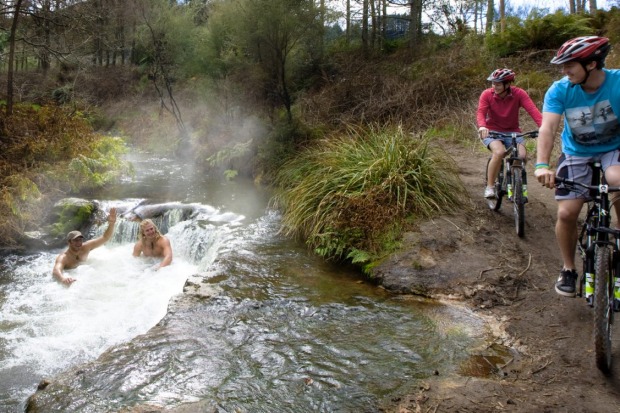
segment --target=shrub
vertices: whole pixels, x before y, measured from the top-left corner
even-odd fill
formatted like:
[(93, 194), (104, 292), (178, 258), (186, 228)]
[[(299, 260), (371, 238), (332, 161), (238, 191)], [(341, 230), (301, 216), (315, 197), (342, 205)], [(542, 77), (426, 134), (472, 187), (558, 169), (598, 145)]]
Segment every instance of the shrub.
[(104, 137), (94, 133), (84, 114), (73, 108), (67, 108), (54, 105), (41, 106), (29, 104), (19, 104), (15, 106), (13, 116), (4, 119), (4, 135), (10, 137), (3, 140), (3, 152), (0, 161), (0, 244), (5, 245), (15, 245), (23, 232), (39, 228), (44, 210), (50, 201), (51, 194), (62, 196), (69, 192), (75, 192), (107, 184), (114, 180), (124, 169), (125, 165), (117, 156), (125, 151), (124, 142), (118, 138)]
[(404, 227), (419, 218), (429, 217), (436, 212), (448, 213), (462, 207), (465, 192), (451, 159), (436, 145), (423, 136), (411, 136), (400, 126), (349, 127), (346, 133), (323, 140), (284, 164), (276, 178), (277, 190), (273, 200), (283, 213), (282, 224), (284, 234), (304, 240), (318, 254), (329, 259), (348, 259), (368, 270), (379, 259), (395, 247)]
[(594, 33), (589, 17), (582, 14), (567, 14), (560, 10), (552, 14), (544, 15), (535, 8), (524, 21), (514, 16), (506, 18), (506, 31), (495, 33), (487, 37), (487, 46), (491, 52), (501, 57), (511, 55), (519, 51), (537, 49), (556, 49), (568, 39), (575, 37)]

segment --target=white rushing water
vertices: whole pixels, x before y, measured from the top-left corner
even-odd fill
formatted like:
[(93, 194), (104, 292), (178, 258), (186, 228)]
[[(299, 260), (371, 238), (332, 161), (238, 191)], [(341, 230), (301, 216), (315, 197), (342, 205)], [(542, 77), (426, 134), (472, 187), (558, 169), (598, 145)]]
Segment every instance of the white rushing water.
[(2, 322), (15, 326), (9, 331), (1, 331), (8, 344), (8, 352), (13, 356), (0, 360), (0, 370), (22, 365), (36, 366), (40, 373), (47, 374), (97, 356), (110, 345), (122, 342), (147, 331), (165, 315), (169, 299), (174, 295), (182, 292), (184, 281), (195, 271), (195, 266), (177, 258), (171, 266), (155, 271), (151, 270), (152, 262), (132, 257), (130, 244), (110, 247), (104, 246), (92, 251), (87, 263), (69, 272), (77, 281), (68, 288), (52, 280), (51, 271), (55, 255), (42, 253), (29, 266), (17, 268), (16, 284), (9, 292), (2, 310)]
[[(106, 244), (91, 251), (87, 263), (66, 272), (78, 281), (67, 287), (53, 280), (52, 270), (56, 256), (67, 247), (25, 256), (9, 255), (0, 264), (0, 411), (7, 406), (14, 406), (16, 400), (25, 400), (34, 390), (37, 382), (66, 369), (95, 359), (111, 346), (126, 342), (146, 332), (158, 323), (166, 314), (170, 298), (181, 293), (185, 282), (189, 277), (208, 267), (215, 259), (220, 244), (230, 229), (242, 221), (244, 216), (199, 203), (181, 205), (193, 210), (191, 218), (185, 221), (178, 203), (167, 203), (167, 212), (155, 220), (171, 242), (174, 257), (171, 265), (154, 272), (152, 268), (160, 259), (132, 257), (132, 253), (138, 230), (138, 223), (118, 217), (113, 238)], [(130, 209), (142, 201), (140, 198), (97, 202), (105, 212), (113, 206), (122, 211)], [(103, 233), (108, 223), (96, 229), (86, 238), (93, 238)]]
[[(4, 344), (0, 357), (0, 377), (15, 375), (23, 376), (23, 381), (37, 381), (71, 366), (94, 359), (110, 346), (127, 341), (149, 330), (165, 316), (170, 298), (181, 292), (186, 279), (197, 272), (198, 266), (184, 257), (183, 251), (191, 241), (177, 239), (173, 236), (179, 232), (175, 230), (169, 236), (175, 256), (172, 265), (154, 272), (151, 268), (155, 261), (150, 258), (136, 258), (132, 256), (133, 242), (120, 245), (105, 245), (92, 251), (87, 262), (68, 273), (78, 280), (68, 287), (60, 284), (53, 279), (51, 272), (58, 251), (45, 252), (28, 258), (27, 264), (15, 265), (10, 288), (6, 289), (0, 314), (0, 342)], [(25, 397), (32, 391), (33, 387), (5, 389), (17, 396), (16, 392)]]

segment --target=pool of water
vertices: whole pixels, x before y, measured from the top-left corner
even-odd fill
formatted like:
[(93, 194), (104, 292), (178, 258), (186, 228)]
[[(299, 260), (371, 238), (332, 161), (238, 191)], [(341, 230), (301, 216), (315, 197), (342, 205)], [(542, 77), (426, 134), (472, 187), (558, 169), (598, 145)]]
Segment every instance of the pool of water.
[[(198, 202), (214, 214), (228, 213), (237, 218), (219, 222), (201, 214), (171, 224), (167, 234), (176, 254), (172, 265), (157, 272), (149, 270), (151, 263), (131, 257), (132, 240), (120, 238), (92, 252), (88, 263), (73, 271), (78, 281), (67, 289), (52, 280), (51, 269), (58, 250), (7, 256), (0, 267), (0, 411), (23, 411), (27, 399), (43, 379), (52, 383), (35, 397), (38, 411), (108, 412), (136, 406), (170, 408), (188, 405), (198, 411), (244, 412), (377, 412), (382, 402), (407, 392), (417, 382), (434, 374), (459, 374), (459, 366), (487, 342), (484, 323), (467, 309), (406, 297), (396, 297), (369, 283), (353, 270), (326, 263), (309, 253), (302, 245), (278, 235), (279, 216), (268, 209), (265, 195), (248, 184), (236, 184), (198, 191), (192, 180), (185, 182), (191, 193), (184, 195), (176, 183), (174, 199), (169, 197), (157, 201)], [(124, 196), (114, 199), (112, 193), (105, 194), (104, 208), (150, 196), (143, 190), (148, 174), (144, 172), (139, 191), (118, 190)], [(188, 278), (210, 290), (208, 297), (183, 293), (183, 286)], [(161, 161), (154, 178), (161, 180)], [(118, 222), (119, 229), (131, 223)]]

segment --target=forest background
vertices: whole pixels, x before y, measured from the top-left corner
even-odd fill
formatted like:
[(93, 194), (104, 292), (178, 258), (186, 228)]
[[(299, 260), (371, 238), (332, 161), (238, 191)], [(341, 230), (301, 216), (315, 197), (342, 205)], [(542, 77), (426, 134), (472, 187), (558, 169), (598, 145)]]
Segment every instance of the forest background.
[[(374, 266), (399, 247), (401, 234), (432, 214), (467, 209), (466, 193), (446, 148), (475, 145), (475, 112), (478, 95), (487, 86), (486, 77), (496, 67), (510, 67), (517, 72), (517, 85), (527, 90), (540, 107), (545, 90), (561, 73), (548, 63), (555, 50), (568, 38), (592, 34), (608, 36), (615, 45), (620, 41), (620, 0), (607, 0), (605, 9), (598, 9), (596, 0), (569, 0), (567, 8), (512, 7), (509, 0), (185, 0), (17, 0), (0, 2), (0, 76), (5, 87), (0, 99), (0, 247), (19, 249), (48, 221), (49, 205), (66, 196), (88, 196), (89, 192), (133, 172), (120, 155), (130, 150), (144, 150), (184, 158), (201, 171), (230, 180), (242, 174), (274, 189), (273, 205), (282, 211), (284, 233), (305, 241), (312, 250), (325, 258), (349, 260), (371, 275)], [(620, 52), (612, 49), (607, 66), (620, 66)], [(67, 228), (56, 226), (47, 229), (63, 236)]]

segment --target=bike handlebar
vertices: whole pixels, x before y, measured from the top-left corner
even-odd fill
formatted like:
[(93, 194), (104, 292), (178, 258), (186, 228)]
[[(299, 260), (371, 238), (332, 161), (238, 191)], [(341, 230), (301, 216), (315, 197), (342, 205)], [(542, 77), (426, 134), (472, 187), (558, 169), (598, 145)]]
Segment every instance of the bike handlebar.
[(512, 138), (513, 136), (516, 138), (522, 137), (531, 138), (537, 138), (539, 133), (537, 129), (533, 131), (519, 133), (515, 132), (507, 133), (493, 131), (489, 131), (489, 135), (490, 137), (501, 138)]
[(557, 176), (555, 178), (556, 184), (562, 184), (566, 186), (570, 190), (578, 186), (592, 191), (596, 191), (602, 193), (620, 192), (620, 187), (613, 187), (606, 184), (594, 185), (583, 184), (583, 183)]

